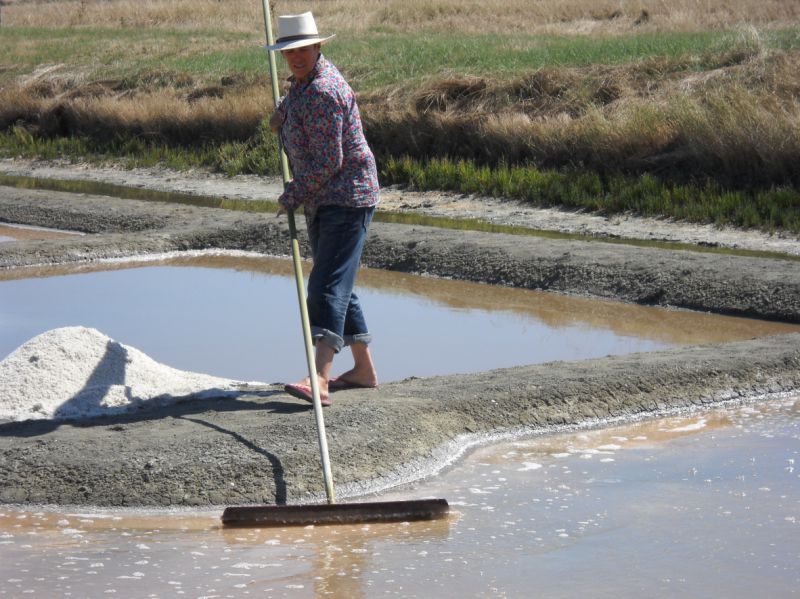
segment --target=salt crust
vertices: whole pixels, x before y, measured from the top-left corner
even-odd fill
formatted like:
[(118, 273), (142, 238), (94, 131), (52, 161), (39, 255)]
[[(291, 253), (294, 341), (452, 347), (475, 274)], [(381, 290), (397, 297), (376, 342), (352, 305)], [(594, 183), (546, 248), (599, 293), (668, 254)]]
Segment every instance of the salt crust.
[(209, 375), (178, 370), (157, 362), (135, 348), (119, 343), (95, 329), (83, 327), (66, 327), (51, 330), (41, 334), (22, 345), (0, 362), (0, 419), (11, 420), (41, 419), (70, 420), (125, 413), (145, 408), (166, 405), (181, 399), (238, 395), (242, 383)]

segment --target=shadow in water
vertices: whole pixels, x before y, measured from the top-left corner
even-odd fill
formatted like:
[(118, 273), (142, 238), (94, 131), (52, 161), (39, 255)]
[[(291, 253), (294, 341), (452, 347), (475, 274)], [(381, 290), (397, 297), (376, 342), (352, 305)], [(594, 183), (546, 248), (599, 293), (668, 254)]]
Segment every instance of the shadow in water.
[(220, 433), (229, 435), (254, 452), (267, 458), (271, 465), (273, 477), (275, 481), (275, 505), (285, 505), (287, 500), (287, 491), (284, 476), (284, 469), (278, 457), (239, 434), (215, 424), (196, 418), (191, 418), (181, 417), (181, 419), (210, 428)]

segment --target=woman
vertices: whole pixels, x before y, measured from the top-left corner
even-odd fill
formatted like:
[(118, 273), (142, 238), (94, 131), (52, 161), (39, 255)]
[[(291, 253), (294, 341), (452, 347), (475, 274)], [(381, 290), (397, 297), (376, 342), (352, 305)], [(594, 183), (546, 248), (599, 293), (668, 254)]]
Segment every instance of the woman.
[[(309, 276), (307, 304), (312, 336), (316, 349), (315, 364), (322, 405), (330, 405), (329, 392), (338, 388), (358, 387), (373, 388), (378, 386), (378, 378), (368, 346), (371, 339), (358, 298), (353, 289), (367, 231), (380, 196), (375, 159), (365, 139), (354, 93), (337, 69), (321, 55), (321, 46), (335, 36), (320, 37), (312, 14), (308, 12), (300, 15), (281, 16), (278, 20), (278, 39), (268, 50), (280, 50), (291, 72), (289, 91), (271, 118), (272, 130), (279, 133), (293, 172), (293, 180), (287, 183), (279, 201), (282, 212), (304, 206), (313, 259), (313, 267)], [(350, 347), (355, 365), (337, 378), (331, 378), (332, 359), (345, 345)], [(308, 401), (312, 400), (310, 381), (306, 378), (297, 383), (286, 385), (285, 390), (292, 395)]]

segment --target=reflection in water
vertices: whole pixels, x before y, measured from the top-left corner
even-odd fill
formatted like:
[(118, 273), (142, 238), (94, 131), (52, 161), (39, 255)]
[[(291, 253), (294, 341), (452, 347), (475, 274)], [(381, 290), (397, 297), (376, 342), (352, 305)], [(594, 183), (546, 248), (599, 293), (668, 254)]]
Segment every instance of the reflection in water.
[(0, 508), (0, 597), (59, 596), (321, 597), (529, 597), (577, 597), (639, 598), (645, 596), (694, 597), (790, 596), (799, 585), (797, 527), (800, 517), (800, 397), (727, 407), (609, 428), (521, 439), (478, 450), (438, 479), (379, 498), (383, 500), (446, 496), (454, 509), (449, 519), (413, 523), (255, 529), (220, 527), (221, 510), (158, 513), (80, 508), (81, 512)]
[[(127, 596), (135, 596), (135, 590), (153, 592), (170, 589), (192, 596), (211, 596), (215, 593), (234, 590), (260, 596), (312, 597), (323, 596), (355, 598), (371, 596), (369, 580), (383, 547), (425, 547), (446, 542), (450, 534), (450, 519), (413, 523), (279, 528), (222, 528), (219, 522), (219, 513), (162, 515), (119, 511), (85, 510), (77, 513), (23, 512), (10, 509), (0, 513), (0, 542), (4, 547), (4, 564), (0, 566), (0, 578), (8, 576), (15, 594), (38, 588), (83, 591), (100, 588)], [(35, 574), (35, 580), (28, 580), (29, 566), (43, 559), (48, 559), (53, 567)]]
[(609, 330), (621, 336), (655, 339), (667, 344), (684, 345), (703, 343), (715, 343), (790, 332), (800, 332), (800, 326), (707, 314), (682, 310), (669, 310), (607, 300), (592, 299), (531, 290), (525, 290), (459, 281), (445, 280), (374, 270), (365, 270), (361, 281), (371, 287), (400, 294), (414, 295), (460, 310), (506, 311), (537, 320), (551, 327), (562, 328), (577, 325), (585, 328)]
[[(236, 379), (273, 382), (301, 374), (304, 361), (290, 261), (253, 256), (213, 255), (169, 260), (19, 269), (0, 273), (0, 358), (40, 332), (62, 326), (87, 325), (172, 367)], [(373, 351), (383, 383), (408, 377), (470, 372), (557, 360), (571, 360), (800, 331), (800, 326), (672, 310), (364, 269), (359, 276), (359, 287), (369, 309), (369, 323), (375, 338)], [(347, 354), (336, 367), (346, 368)]]
[[(397, 296), (422, 298), (429, 304), (437, 304), (456, 310), (504, 311), (536, 319), (552, 327), (565, 327), (577, 324), (599, 329), (609, 329), (621, 335), (654, 338), (676, 345), (724, 342), (800, 331), (800, 325), (795, 325), (682, 310), (665, 309), (600, 299), (592, 299), (546, 292), (519, 289), (364, 268), (359, 273), (358, 285)], [(291, 261), (258, 256), (206, 255), (143, 262), (137, 261), (37, 267), (0, 272), (0, 281), (51, 277), (140, 268), (144, 266), (167, 266), (198, 267), (285, 277), (293, 276)], [(308, 262), (304, 267), (306, 274), (311, 267)]]
[(299, 572), (292, 571), (291, 562), (296, 561), (298, 556), (293, 554), (287, 556), (285, 567), (289, 573), (277, 580), (270, 580), (270, 584), (261, 590), (275, 592), (282, 585), (287, 588), (305, 588), (309, 578), (313, 581), (314, 596), (323, 596), (356, 598), (372, 596), (368, 591), (370, 576), (374, 569), (374, 558), (381, 555), (382, 547), (417, 546), (427, 547), (444, 542), (449, 538), (452, 517), (433, 521), (395, 524), (391, 523), (272, 529), (222, 528), (223, 537), (228, 545), (297, 547), (302, 546), (307, 567)]

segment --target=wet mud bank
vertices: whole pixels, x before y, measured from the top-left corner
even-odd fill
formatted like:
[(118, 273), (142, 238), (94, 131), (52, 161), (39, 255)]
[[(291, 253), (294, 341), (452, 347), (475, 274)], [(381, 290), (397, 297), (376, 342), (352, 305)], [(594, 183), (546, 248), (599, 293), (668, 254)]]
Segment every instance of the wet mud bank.
[[(800, 388), (800, 334), (736, 343), (570, 363), (562, 363), (498, 370), (472, 375), (418, 379), (384, 385), (380, 389), (338, 392), (325, 415), (331, 461), (339, 496), (361, 495), (400, 480), (411, 480), (446, 464), (457, 450), (483, 434), (522, 427), (538, 428), (658, 412), (671, 407), (698, 405)], [(314, 419), (309, 406), (287, 396), (278, 387), (245, 391), (236, 399), (196, 400), (131, 416), (72, 423), (33, 421), (0, 424), (0, 502), (75, 504), (118, 506), (176, 506), (298, 502), (324, 499)]]
[[(325, 413), (334, 477), (342, 497), (367, 492), (399, 480), (410, 480), (445, 464), (457, 448), (493, 432), (524, 427), (531, 429), (658, 412), (667, 409), (800, 389), (800, 334), (577, 362), (567, 362), (390, 383), (379, 390), (338, 392)], [(192, 400), (130, 416), (74, 422), (34, 421), (0, 423), (0, 502), (140, 506), (219, 505), (256, 502), (277, 503), (319, 499), (323, 490), (314, 422), (308, 405), (291, 398), (277, 387), (243, 389), (237, 398)], [(800, 264), (796, 261), (738, 257), (631, 247), (595, 242), (564, 241), (375, 223), (364, 258), (367, 266), (432, 275), (800, 323)], [(115, 258), (151, 253), (212, 248), (246, 250), (286, 256), (290, 239), (285, 219), (267, 215), (83, 195), (0, 187), (0, 221), (88, 232), (77, 238), (0, 243), (0, 271), (33, 265)]]

